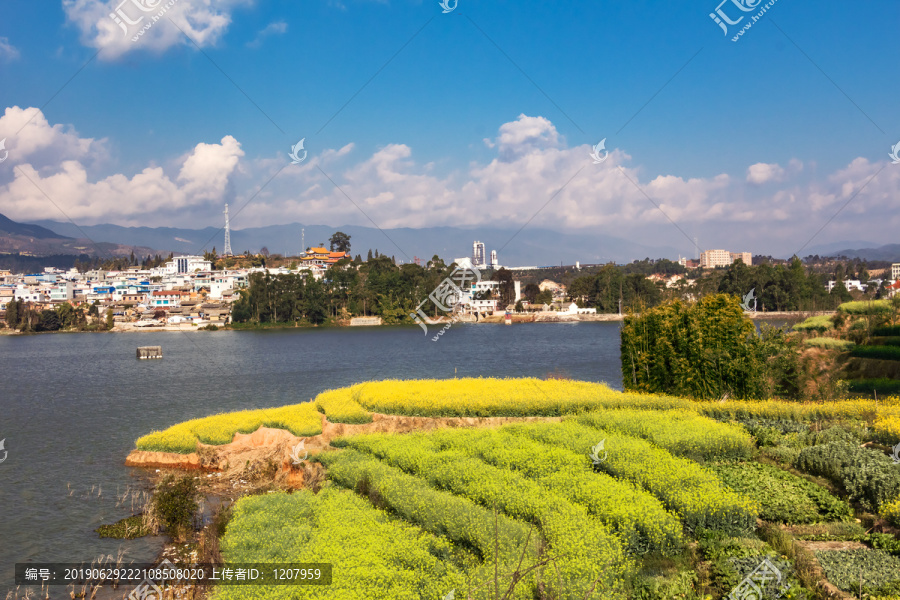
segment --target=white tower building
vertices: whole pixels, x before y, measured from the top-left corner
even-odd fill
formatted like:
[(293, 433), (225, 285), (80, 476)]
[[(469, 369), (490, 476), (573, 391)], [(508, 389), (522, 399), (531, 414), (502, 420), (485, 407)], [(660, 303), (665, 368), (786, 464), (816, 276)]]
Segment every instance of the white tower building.
[(225, 216), (225, 234), (223, 255), (227, 256), (231, 256), (232, 254), (230, 235), (230, 226), (228, 208), (228, 204), (226, 203), (224, 212)]
[(492, 250), (491, 253), (491, 268), (495, 268), (499, 266), (497, 252), (496, 250)]
[(473, 263), (476, 268), (484, 268), (486, 265), (485, 244), (479, 241), (475, 241), (473, 245)]

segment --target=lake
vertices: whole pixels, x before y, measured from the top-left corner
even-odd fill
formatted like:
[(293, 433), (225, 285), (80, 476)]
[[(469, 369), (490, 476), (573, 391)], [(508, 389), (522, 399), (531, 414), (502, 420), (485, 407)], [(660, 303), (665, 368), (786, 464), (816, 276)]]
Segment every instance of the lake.
[[(511, 377), (560, 375), (586, 381), (605, 382), (621, 390), (618, 321), (500, 325), (455, 324), (434, 343), (435, 326), (426, 337), (419, 327), (394, 327), (252, 331), (43, 334), (30, 336), (0, 336), (0, 439), (6, 439), (7, 458), (0, 466), (0, 599), (13, 587), (14, 562), (88, 562), (100, 556), (124, 554), (125, 560), (153, 562), (162, 545), (162, 538), (146, 538), (130, 541), (99, 539), (93, 529), (129, 515), (131, 506), (117, 507), (116, 495), (131, 486), (146, 486), (146, 472), (124, 466), (124, 460), (139, 436), (182, 421), (219, 412), (280, 406), (309, 400), (324, 390), (369, 380), (395, 378)], [(161, 345), (164, 357), (160, 360), (135, 360), (136, 346)]]

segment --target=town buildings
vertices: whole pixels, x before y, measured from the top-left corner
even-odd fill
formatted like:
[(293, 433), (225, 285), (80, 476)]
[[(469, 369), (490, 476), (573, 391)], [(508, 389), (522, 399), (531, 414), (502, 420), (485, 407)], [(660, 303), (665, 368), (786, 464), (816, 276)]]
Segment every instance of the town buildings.
[(705, 268), (726, 267), (731, 265), (739, 259), (747, 266), (751, 266), (752, 262), (752, 254), (749, 252), (738, 252), (736, 253), (725, 250), (717, 249), (707, 250), (702, 252), (700, 258), (700, 267)]

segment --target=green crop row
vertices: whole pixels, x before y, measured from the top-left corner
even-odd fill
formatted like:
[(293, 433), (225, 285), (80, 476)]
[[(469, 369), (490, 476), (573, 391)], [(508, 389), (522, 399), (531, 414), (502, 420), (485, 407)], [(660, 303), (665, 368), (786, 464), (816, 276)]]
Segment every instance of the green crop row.
[(838, 310), (845, 313), (855, 315), (864, 315), (885, 314), (891, 312), (892, 309), (890, 300), (885, 299), (881, 300), (859, 301), (846, 302), (839, 305)]
[(877, 327), (873, 329), (872, 336), (900, 336), (900, 325), (894, 325), (890, 326)]
[(335, 423), (364, 424), (372, 422), (372, 414), (361, 406), (351, 394), (347, 394), (344, 388), (321, 393), (315, 398), (315, 403), (319, 411), (326, 414), (330, 422)]
[(853, 513), (848, 503), (837, 498), (821, 487), (802, 478), (772, 466), (755, 462), (713, 464), (710, 467), (729, 488), (756, 501), (760, 506), (760, 517), (766, 520), (795, 524), (840, 520), (850, 517)]
[(713, 473), (690, 460), (674, 456), (644, 440), (590, 427), (571, 421), (558, 424), (538, 424), (518, 425), (508, 428), (514, 433), (586, 455), (599, 442), (604, 441), (604, 448), (598, 468), (613, 476), (633, 482), (643, 487), (663, 502), (666, 507), (680, 515), (686, 529), (693, 531), (700, 529), (717, 529), (737, 535), (754, 530), (758, 508), (755, 503), (724, 487)]
[(640, 555), (650, 552), (673, 554), (683, 548), (682, 526), (677, 516), (666, 510), (662, 503), (644, 490), (627, 481), (619, 481), (603, 473), (593, 473), (587, 456), (514, 435), (505, 429), (439, 430), (428, 435), (427, 443), (416, 439), (409, 442), (435, 444), (442, 449), (451, 448), (479, 458), (494, 466), (517, 472), (575, 503), (583, 506), (619, 536), (631, 554)]
[(721, 423), (687, 410), (651, 411), (629, 410), (614, 410), (585, 414), (576, 418), (576, 422), (593, 427), (619, 431), (625, 434), (642, 438), (676, 455), (699, 461), (742, 459), (752, 457), (754, 446), (751, 437), (741, 426)]
[(858, 501), (868, 510), (877, 510), (884, 504), (900, 496), (900, 470), (891, 458), (879, 451), (863, 448), (853, 443), (837, 441), (802, 449), (797, 460), (797, 467), (805, 472), (825, 477), (842, 486), (847, 492), (850, 499)]
[(853, 341), (824, 337), (817, 337), (804, 340), (804, 344), (814, 347), (828, 349), (835, 349), (843, 351), (853, 347), (855, 345)]
[(488, 507), (495, 506), (510, 516), (536, 524), (549, 542), (551, 552), (554, 557), (566, 597), (583, 598), (586, 590), (593, 588), (598, 597), (608, 598), (621, 589), (626, 578), (633, 570), (633, 563), (626, 557), (622, 542), (598, 519), (589, 515), (585, 508), (575, 504), (517, 473), (498, 468), (455, 450), (440, 451), (423, 436), (412, 437), (381, 434), (347, 438), (346, 443), (355, 449), (369, 453), (401, 469), (424, 479), (433, 486), (444, 489)]
[(233, 516), (221, 541), (222, 554), (228, 563), (333, 563), (332, 585), (232, 586), (216, 586), (214, 600), (364, 600), (379, 600), (441, 598), (454, 589), (461, 591), (465, 588), (465, 574), (451, 562), (438, 557), (449, 553), (450, 544), (444, 539), (426, 533), (411, 525), (392, 519), (349, 491), (337, 489), (326, 489), (315, 495), (307, 491), (246, 497), (235, 503)]
[(878, 346), (859, 346), (853, 347), (850, 351), (850, 355), (854, 357), (887, 360), (900, 360), (900, 347), (888, 345), (882, 345)]
[(847, 591), (857, 591), (861, 582), (865, 597), (873, 597), (866, 591), (877, 593), (881, 589), (887, 586), (892, 594), (896, 594), (897, 584), (900, 584), (900, 560), (880, 550), (859, 549), (855, 550), (843, 550), (817, 551), (815, 555), (825, 572), (829, 581), (841, 589)]

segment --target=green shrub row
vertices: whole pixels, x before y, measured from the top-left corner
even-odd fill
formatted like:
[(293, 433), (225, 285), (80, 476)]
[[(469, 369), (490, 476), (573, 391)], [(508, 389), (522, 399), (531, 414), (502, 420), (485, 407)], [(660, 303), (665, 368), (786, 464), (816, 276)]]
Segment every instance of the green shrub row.
[(391, 465), (422, 478), (432, 485), (469, 499), (486, 507), (495, 506), (509, 516), (536, 524), (548, 541), (558, 569), (566, 597), (583, 598), (586, 591), (593, 586), (599, 596), (605, 598), (621, 590), (634, 565), (626, 556), (623, 543), (598, 519), (589, 515), (586, 509), (516, 473), (495, 467), (455, 450), (440, 451), (423, 436), (415, 437), (377, 434), (347, 438), (347, 443), (353, 448), (377, 456)]
[(232, 586), (217, 586), (214, 597), (218, 600), (356, 600), (363, 598), (378, 600), (442, 598), (451, 590), (463, 591), (465, 584), (465, 576), (452, 562), (443, 558), (450, 552), (450, 544), (444, 539), (429, 534), (416, 527), (391, 518), (351, 492), (337, 488), (326, 488), (316, 495), (303, 490), (288, 494), (281, 493), (246, 497), (235, 503), (233, 516), (221, 541), (222, 554), (228, 563), (333, 563), (332, 585)]
[(847, 492), (850, 499), (860, 502), (866, 509), (876, 511), (884, 504), (900, 496), (900, 468), (886, 455), (879, 451), (863, 448), (853, 443), (837, 441), (809, 447), (802, 450), (797, 461), (797, 467), (805, 472), (825, 477), (842, 486)]
[(850, 349), (851, 356), (862, 358), (890, 360), (900, 360), (900, 347), (883, 345), (881, 346), (856, 346)]
[(815, 331), (824, 332), (833, 328), (833, 323), (830, 316), (823, 315), (809, 317), (800, 323), (794, 325), (793, 329), (797, 331)]
[(742, 427), (718, 422), (712, 419), (687, 410), (653, 411), (629, 410), (599, 411), (575, 417), (576, 422), (593, 427), (619, 431), (628, 435), (643, 438), (676, 455), (698, 461), (747, 459), (753, 455), (754, 447), (751, 437)]
[(754, 530), (758, 509), (756, 504), (724, 487), (714, 473), (687, 459), (676, 457), (646, 441), (607, 431), (596, 429), (571, 421), (558, 424), (531, 424), (508, 427), (513, 433), (587, 455), (598, 442), (604, 441), (603, 461), (599, 463), (598, 468), (615, 477), (630, 481), (641, 486), (662, 501), (665, 506), (678, 514), (687, 530), (718, 529), (737, 535)]
[(838, 310), (847, 314), (856, 315), (868, 315), (885, 314), (890, 313), (892, 309), (890, 300), (885, 299), (883, 300), (857, 301), (846, 302), (839, 305)]
[(683, 546), (684, 542), (681, 523), (677, 516), (666, 510), (660, 501), (639, 487), (629, 482), (617, 480), (604, 473), (594, 473), (587, 456), (515, 435), (505, 429), (483, 429), (442, 430), (429, 434), (429, 439), (443, 449), (451, 448), (475, 456), (496, 467), (514, 471), (537, 482), (546, 488), (585, 508), (604, 523), (622, 539), (628, 551), (635, 556), (655, 551), (665, 555), (676, 554)]
[(710, 467), (725, 485), (739, 493), (754, 499), (760, 506), (760, 517), (769, 521), (798, 524), (848, 519), (853, 513), (848, 503), (837, 498), (821, 487), (800, 477), (786, 472), (776, 467), (755, 462), (719, 463)]
[(900, 336), (900, 325), (893, 325), (891, 326), (886, 326), (874, 328), (872, 334), (874, 336)]
[(834, 349), (842, 351), (852, 348), (855, 344), (851, 341), (825, 337), (817, 337), (804, 340), (804, 344), (813, 347), (829, 349)]
[(873, 391), (885, 395), (893, 395), (900, 394), (900, 380), (888, 378), (870, 378), (866, 379), (849, 380), (849, 391), (859, 393), (872, 393)]

